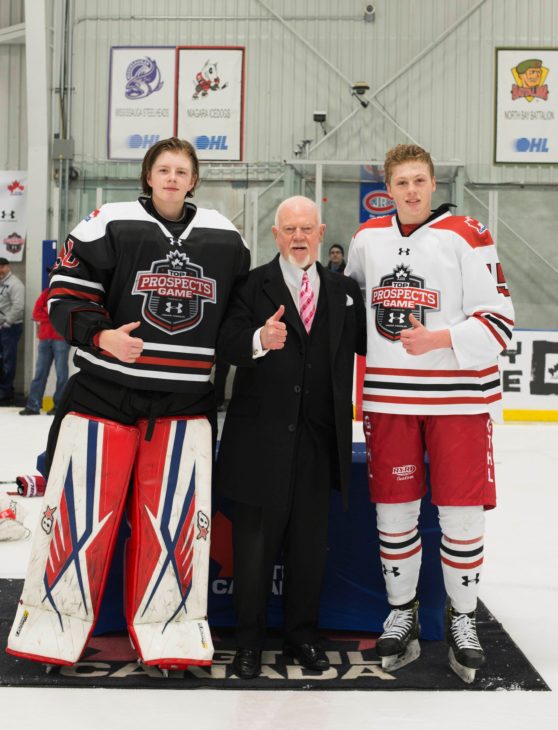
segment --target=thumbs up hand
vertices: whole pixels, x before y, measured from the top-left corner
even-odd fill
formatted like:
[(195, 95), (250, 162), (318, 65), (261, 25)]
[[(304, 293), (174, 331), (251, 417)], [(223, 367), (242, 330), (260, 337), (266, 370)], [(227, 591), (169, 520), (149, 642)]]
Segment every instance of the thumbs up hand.
[(99, 347), (115, 356), (119, 360), (123, 362), (130, 363), (135, 362), (142, 352), (144, 343), (143, 340), (130, 334), (134, 330), (140, 326), (140, 322), (137, 321), (123, 325), (117, 329), (101, 331), (99, 338)]
[(403, 347), (409, 355), (421, 355), (435, 349), (450, 348), (452, 347), (451, 335), (448, 329), (432, 331), (428, 329), (412, 314), (410, 314), (409, 321), (411, 328), (400, 331), (400, 340)]
[(284, 305), (280, 305), (277, 311), (267, 320), (260, 333), (260, 338), (263, 349), (268, 350), (278, 350), (284, 347), (287, 335), (286, 324), (280, 321), (285, 311)]

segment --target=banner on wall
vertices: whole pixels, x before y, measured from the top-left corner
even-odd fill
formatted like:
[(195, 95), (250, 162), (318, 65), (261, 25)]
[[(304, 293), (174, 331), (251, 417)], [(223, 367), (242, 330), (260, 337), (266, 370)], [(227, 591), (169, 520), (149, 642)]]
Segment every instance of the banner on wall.
[(514, 330), (512, 347), (499, 357), (502, 375), (503, 399), (505, 420), (558, 420), (558, 332), (550, 331)]
[(496, 71), (495, 138), (494, 163), (532, 164), (558, 163), (558, 50), (545, 48), (496, 48)]
[(108, 159), (119, 160), (142, 160), (147, 150), (158, 141), (172, 136), (174, 128), (175, 78), (175, 47), (111, 47), (109, 82), (108, 153)]
[(359, 219), (361, 223), (366, 221), (371, 218), (394, 214), (396, 209), (394, 202), (387, 192), (385, 184), (381, 182), (360, 182), (360, 194)]
[(22, 261), (25, 247), (27, 220), (27, 171), (0, 171), (0, 256), (14, 262)]
[(200, 160), (241, 161), (243, 156), (244, 76), (244, 47), (215, 47), (177, 47), (176, 112), (176, 136), (190, 140), (195, 147)]

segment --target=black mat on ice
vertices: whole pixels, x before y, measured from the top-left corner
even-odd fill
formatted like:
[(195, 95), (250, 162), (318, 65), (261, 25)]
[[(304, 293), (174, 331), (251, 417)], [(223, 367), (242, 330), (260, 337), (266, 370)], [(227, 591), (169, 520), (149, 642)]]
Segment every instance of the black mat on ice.
[(89, 687), (155, 689), (217, 689), (386, 690), (549, 690), (548, 686), (485, 606), (481, 604), (478, 613), (478, 631), (489, 661), (477, 674), (474, 685), (465, 685), (448, 667), (446, 642), (423, 641), (421, 658), (392, 675), (382, 671), (374, 649), (375, 635), (334, 632), (324, 636), (324, 646), (329, 653), (332, 668), (321, 675), (303, 668), (282, 656), (280, 636), (270, 636), (264, 659), (262, 676), (252, 681), (241, 680), (231, 675), (231, 662), (234, 655), (234, 639), (230, 630), (214, 630), (215, 657), (212, 668), (193, 667), (185, 672), (170, 672), (166, 679), (157, 668), (139, 666), (127, 636), (115, 634), (92, 638), (79, 664), (72, 667), (57, 668), (47, 675), (42, 665), (7, 654), (4, 650), (23, 582), (19, 580), (0, 580), (0, 686), (53, 687)]

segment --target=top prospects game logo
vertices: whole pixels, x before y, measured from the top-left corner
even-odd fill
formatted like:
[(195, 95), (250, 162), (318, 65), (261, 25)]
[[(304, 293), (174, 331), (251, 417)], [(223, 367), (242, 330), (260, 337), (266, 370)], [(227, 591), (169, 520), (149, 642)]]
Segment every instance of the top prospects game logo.
[(172, 250), (165, 259), (153, 262), (151, 271), (138, 272), (132, 293), (144, 296), (142, 315), (157, 328), (172, 335), (192, 329), (202, 320), (204, 303), (216, 303), (216, 283), (214, 279), (204, 277), (202, 268), (190, 262), (186, 254)]
[(403, 264), (398, 264), (394, 269), (392, 274), (381, 278), (379, 287), (372, 288), (371, 299), (371, 306), (376, 308), (376, 326), (379, 333), (388, 340), (395, 341), (399, 339), (401, 330), (410, 328), (409, 317), (411, 313), (424, 325), (426, 310), (439, 310), (440, 292), (425, 288), (424, 279), (412, 274), (411, 268)]

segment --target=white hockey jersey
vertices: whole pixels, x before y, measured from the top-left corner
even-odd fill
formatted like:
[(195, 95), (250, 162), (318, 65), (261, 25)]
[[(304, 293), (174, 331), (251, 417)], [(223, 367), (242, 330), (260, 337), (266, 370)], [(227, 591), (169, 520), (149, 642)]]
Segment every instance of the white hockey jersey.
[[(508, 289), (492, 238), (487, 228), (473, 218), (453, 215), (443, 205), (429, 220), (406, 237), (401, 234), (396, 216), (386, 216), (368, 221), (359, 228), (351, 242), (345, 274), (354, 278), (365, 293), (368, 339), (362, 410), (403, 414), (429, 415), (489, 413), (496, 419), (500, 419), (502, 395), (497, 357), (511, 342), (514, 313)], [(417, 356), (407, 354), (400, 341), (400, 331), (409, 327), (410, 313), (430, 330), (449, 329), (453, 348), (439, 349)]]

